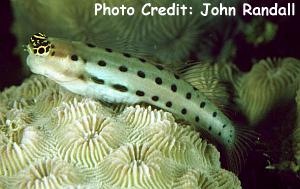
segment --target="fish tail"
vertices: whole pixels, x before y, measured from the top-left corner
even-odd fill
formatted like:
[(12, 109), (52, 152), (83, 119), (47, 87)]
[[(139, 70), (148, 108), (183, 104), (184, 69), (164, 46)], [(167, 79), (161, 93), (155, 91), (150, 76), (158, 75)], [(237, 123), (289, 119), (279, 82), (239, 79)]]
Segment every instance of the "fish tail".
[(233, 142), (229, 145), (225, 146), (226, 155), (225, 158), (226, 167), (231, 171), (237, 174), (239, 174), (245, 165), (248, 156), (250, 152), (254, 149), (255, 145), (259, 142), (259, 134), (253, 130), (244, 126), (235, 126), (235, 137)]

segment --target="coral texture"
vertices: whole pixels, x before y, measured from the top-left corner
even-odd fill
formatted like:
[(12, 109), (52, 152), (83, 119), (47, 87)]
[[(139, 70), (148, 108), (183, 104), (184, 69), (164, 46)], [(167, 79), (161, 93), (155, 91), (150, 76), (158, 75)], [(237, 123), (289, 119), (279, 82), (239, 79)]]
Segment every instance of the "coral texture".
[(251, 125), (254, 125), (266, 117), (269, 112), (274, 108), (279, 107), (287, 102), (291, 102), (294, 98), (298, 87), (298, 83), (300, 72), (300, 64), (298, 59), (290, 58), (283, 58), (285, 59), (273, 60), (269, 59), (260, 61), (252, 67), (251, 71), (243, 76), (239, 84), (240, 85), (238, 91), (239, 96), (238, 102), (243, 112), (247, 117)]
[(242, 74), (238, 68), (232, 64), (228, 63), (220, 63), (216, 64), (205, 62), (194, 64), (192, 65), (180, 70), (180, 76), (185, 80), (197, 88), (204, 94), (221, 109), (226, 109), (223, 107), (229, 107), (232, 102), (231, 102), (235, 93), (235, 89), (238, 85), (238, 81)]
[[(296, 100), (297, 108), (297, 115), (296, 126), (293, 135), (293, 145), (294, 157), (298, 166), (300, 166), (300, 87), (297, 92)], [(300, 169), (299, 167), (298, 170)]]
[(214, 146), (201, 139), (198, 134), (188, 125), (183, 125), (176, 122), (172, 114), (149, 107), (133, 106), (127, 107), (119, 112), (107, 107), (100, 102), (69, 93), (44, 77), (33, 76), (18, 87), (11, 87), (0, 94), (0, 154), (0, 187), (7, 188), (140, 188), (240, 188), (240, 182), (234, 174), (221, 168), (219, 158), (219, 153)]

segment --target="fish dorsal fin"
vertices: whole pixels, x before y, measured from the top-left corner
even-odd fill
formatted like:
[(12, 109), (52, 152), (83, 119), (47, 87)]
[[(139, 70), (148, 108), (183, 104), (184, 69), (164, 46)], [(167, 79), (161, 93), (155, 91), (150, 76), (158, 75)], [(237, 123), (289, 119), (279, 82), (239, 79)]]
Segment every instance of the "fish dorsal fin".
[(185, 64), (183, 68), (180, 68), (177, 72), (181, 78), (189, 83), (196, 88), (201, 92), (211, 101), (218, 107), (222, 110), (227, 110), (227, 108), (232, 102), (232, 95), (230, 83), (221, 78), (218, 74), (214, 64), (210, 63), (200, 63), (197, 62)]

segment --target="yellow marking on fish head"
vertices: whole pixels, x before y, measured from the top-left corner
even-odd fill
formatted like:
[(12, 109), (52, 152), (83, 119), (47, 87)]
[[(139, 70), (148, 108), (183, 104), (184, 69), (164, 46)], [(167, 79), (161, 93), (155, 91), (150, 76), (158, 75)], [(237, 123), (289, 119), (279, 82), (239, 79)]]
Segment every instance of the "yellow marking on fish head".
[(65, 82), (77, 79), (83, 74), (84, 67), (85, 61), (76, 55), (74, 46), (71, 41), (64, 40), (56, 38), (48, 38), (45, 34), (37, 33), (31, 37), (27, 46), (27, 50), (29, 54), (27, 58), (27, 64), (30, 68), (32, 72), (43, 75), (49, 78), (58, 82)]
[(46, 56), (49, 54), (51, 45), (50, 44), (46, 35), (41, 33), (36, 33), (38, 34), (35, 34), (30, 38), (28, 46), (28, 50), (32, 53), (37, 54), (35, 55)]

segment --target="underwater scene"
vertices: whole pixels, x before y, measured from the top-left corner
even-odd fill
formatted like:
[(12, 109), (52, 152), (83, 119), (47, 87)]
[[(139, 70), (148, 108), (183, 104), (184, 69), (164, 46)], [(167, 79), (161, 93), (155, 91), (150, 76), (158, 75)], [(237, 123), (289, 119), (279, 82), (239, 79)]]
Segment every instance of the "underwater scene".
[(209, 189), (300, 189), (300, 39), (299, 4), (294, 0), (263, 1), (237, 0), (228, 1), (214, 0), (58, 0), (9, 0), (1, 2), (0, 73), (0, 189), (54, 189), (61, 188), (72, 189)]

